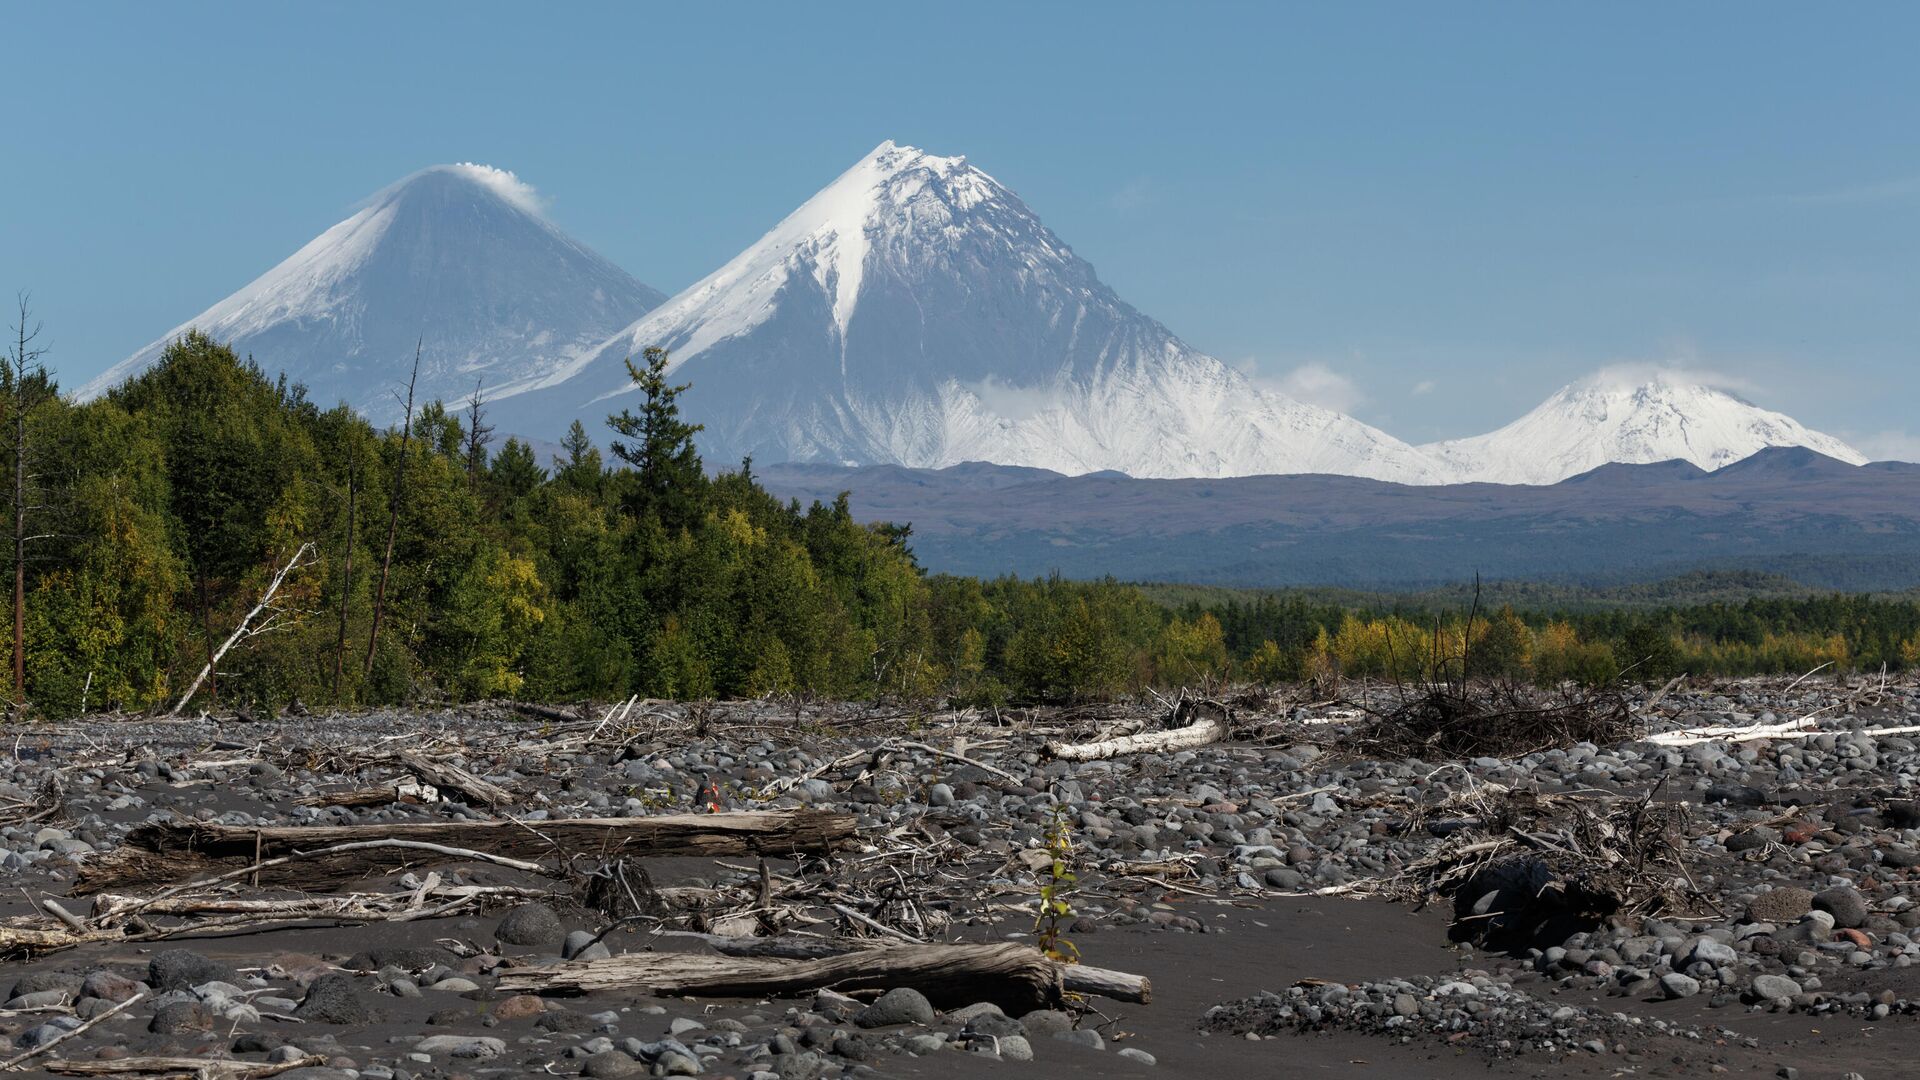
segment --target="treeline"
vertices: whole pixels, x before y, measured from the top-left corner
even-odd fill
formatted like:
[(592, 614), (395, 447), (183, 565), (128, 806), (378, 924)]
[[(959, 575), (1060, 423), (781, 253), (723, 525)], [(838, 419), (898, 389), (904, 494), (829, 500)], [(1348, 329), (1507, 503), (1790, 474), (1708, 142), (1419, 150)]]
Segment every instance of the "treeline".
[(28, 545), (24, 603), (25, 701), (48, 716), (102, 708), (149, 709), (175, 700), (260, 601), (271, 578), (311, 544), (274, 600), (219, 663), (193, 705), (255, 708), (518, 696), (557, 700), (642, 694), (687, 697), (791, 692), (863, 697), (931, 693), (926, 585), (897, 530), (856, 525), (843, 503), (803, 508), (774, 500), (743, 469), (707, 476), (657, 355), (638, 372), (637, 413), (617, 416), (611, 464), (577, 424), (558, 459), (544, 464), (517, 439), (493, 448), (480, 401), (460, 410), (426, 402), (392, 430), (377, 430), (345, 407), (325, 409), (209, 338), (190, 333), (138, 378), (85, 405), (63, 399), (40, 372), (4, 396), (25, 406)]
[(1234, 674), (1253, 679), (1303, 679), (1326, 673), (1410, 679), (1455, 672), (1464, 664), (1472, 674), (1522, 678), (1550, 684), (1569, 679), (1593, 684), (1620, 677), (1658, 679), (1683, 672), (1725, 676), (1804, 672), (1827, 664), (1840, 671), (1920, 668), (1920, 600), (1863, 595), (1825, 594), (1644, 608), (1477, 608), (1471, 601), (1432, 607), (1411, 602), (1358, 608), (1293, 596), (1264, 595), (1250, 600), (1190, 601), (1173, 610), (1178, 621), (1217, 624)]
[(1270, 596), (1165, 606), (1125, 583), (931, 577), (914, 563), (909, 528), (854, 522), (844, 500), (805, 507), (773, 498), (753, 478), (750, 462), (714, 474), (705, 469), (658, 350), (634, 370), (633, 410), (613, 417), (610, 459), (578, 423), (550, 461), (513, 438), (495, 446), (482, 402), (409, 404), (404, 422), (381, 430), (343, 406), (327, 409), (201, 334), (188, 334), (138, 378), (85, 405), (64, 399), (22, 343), (1, 379), (5, 521), (18, 527), (22, 677), (13, 697), (39, 715), (172, 706), (211, 667), (188, 707), (257, 709), (518, 697), (554, 701), (650, 696), (696, 698), (782, 695), (984, 703), (1105, 699), (1156, 685), (1309, 678), (1326, 673), (1412, 677), (1450, 665), (1547, 681), (1693, 672), (1801, 671), (1829, 659), (1843, 668), (1920, 665), (1920, 604), (1835, 596), (1626, 612), (1496, 612), (1468, 621), (1461, 610), (1379, 609)]

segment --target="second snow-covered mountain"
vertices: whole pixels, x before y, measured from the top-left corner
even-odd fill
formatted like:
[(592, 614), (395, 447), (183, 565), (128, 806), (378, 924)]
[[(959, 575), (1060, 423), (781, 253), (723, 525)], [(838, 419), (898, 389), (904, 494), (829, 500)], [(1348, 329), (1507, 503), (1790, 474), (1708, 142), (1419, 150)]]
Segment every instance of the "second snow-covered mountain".
[(1726, 391), (1676, 373), (1657, 371), (1637, 375), (1611, 370), (1567, 386), (1517, 421), (1488, 434), (1431, 444), (1420, 448), (1438, 459), (1451, 481), (1547, 485), (1607, 464), (1641, 464), (1682, 459), (1710, 472), (1770, 447), (1806, 447), (1828, 457), (1859, 466), (1868, 459), (1842, 441), (1806, 427), (1786, 415), (1758, 407)]
[(624, 360), (656, 344), (671, 350), (675, 380), (691, 383), (685, 412), (706, 427), (699, 440), (707, 460), (811, 461), (939, 467), (974, 460), (1083, 473), (1110, 469), (1148, 478), (1322, 471), (1425, 484), (1444, 478), (1427, 455), (1351, 417), (1260, 388), (1122, 301), (1015, 194), (961, 157), (944, 157), (885, 142), (735, 258), (614, 337), (598, 353), (560, 367), (541, 386), (496, 405), (501, 428), (549, 435), (576, 417), (592, 428), (633, 400)]

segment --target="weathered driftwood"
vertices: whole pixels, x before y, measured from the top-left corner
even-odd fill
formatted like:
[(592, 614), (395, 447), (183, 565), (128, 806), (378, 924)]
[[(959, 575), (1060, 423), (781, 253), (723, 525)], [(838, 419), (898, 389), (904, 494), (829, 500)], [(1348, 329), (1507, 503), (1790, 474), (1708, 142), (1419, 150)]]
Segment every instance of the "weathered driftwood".
[[(499, 977), (500, 991), (572, 994), (631, 988), (651, 993), (727, 997), (789, 996), (823, 988), (844, 992), (912, 987), (943, 1008), (988, 1000), (1011, 1012), (1057, 1005), (1071, 988), (1065, 976), (1080, 965), (1059, 965), (1026, 944), (897, 945), (804, 960), (666, 953), (629, 953), (601, 959), (510, 971)], [(1150, 1001), (1150, 983), (1143, 977), (1089, 968), (1078, 981), (1089, 992), (1140, 1003)]]
[(852, 845), (857, 828), (853, 817), (821, 811), (796, 810), (537, 822), (501, 821), (422, 822), (350, 826), (291, 826), (256, 828), (195, 822), (156, 822), (141, 826), (118, 848), (87, 861), (73, 890), (77, 894), (164, 884), (257, 867), (259, 883), (310, 886), (341, 882), (436, 862), (460, 861), (474, 852), (485, 852), (490, 861), (591, 858), (821, 854)]
[(97, 1013), (79, 1025), (38, 1046), (31, 1048), (0, 1063), (0, 1071), (14, 1071), (33, 1058), (44, 1055), (60, 1044), (85, 1032), (103, 1021), (141, 1001), (147, 997), (147, 992), (143, 990), (120, 1002)]
[[(85, 944), (153, 941), (184, 936), (316, 922), (349, 923), (404, 922), (446, 916), (492, 903), (552, 897), (551, 890), (514, 886), (448, 885), (431, 872), (424, 883), (409, 891), (279, 899), (242, 899), (225, 896), (187, 895), (172, 889), (150, 898), (97, 894), (91, 916), (83, 921), (46, 899), (41, 905), (60, 918), (61, 925), (26, 925), (18, 920), (0, 926), (0, 960), (29, 959)], [(148, 920), (174, 916), (185, 920), (166, 924)]]
[(545, 720), (558, 723), (575, 723), (582, 719), (576, 710), (555, 707), (537, 703), (517, 701), (505, 701), (500, 704), (514, 711)]
[(24, 927), (20, 926), (0, 926), (0, 958), (11, 960), (31, 958), (87, 944), (102, 942), (116, 942), (125, 940), (125, 931), (118, 929), (92, 929), (77, 931), (65, 926)]
[(513, 793), (467, 770), (446, 762), (433, 760), (417, 752), (406, 751), (397, 755), (402, 764), (422, 780), (445, 792), (458, 793), (473, 805), (494, 808), (513, 805), (516, 800)]
[(1045, 753), (1054, 758), (1067, 761), (1092, 761), (1133, 753), (1191, 749), (1224, 740), (1228, 730), (1225, 720), (1215, 717), (1207, 717), (1173, 730), (1146, 732), (1093, 742), (1076, 744), (1048, 742)]
[(312, 795), (296, 797), (293, 801), (296, 805), (315, 807), (361, 807), (384, 806), (399, 802), (419, 804), (438, 800), (438, 788), (409, 779), (402, 779), (374, 786), (318, 792)]
[(308, 1055), (278, 1063), (253, 1062), (213, 1058), (166, 1056), (131, 1057), (114, 1060), (52, 1060), (40, 1063), (38, 1067), (59, 1075), (87, 1076), (126, 1075), (194, 1077), (198, 1080), (257, 1080), (302, 1068), (324, 1065), (326, 1060), (322, 1055)]
[[(661, 935), (702, 941), (725, 956), (809, 960), (872, 950), (877, 947), (897, 947), (869, 941), (855, 942), (803, 937), (734, 937), (685, 931), (663, 931)], [(1150, 983), (1145, 977), (1079, 964), (1059, 965), (1059, 974), (1064, 991), (1121, 1000), (1144, 1002), (1150, 995)]]

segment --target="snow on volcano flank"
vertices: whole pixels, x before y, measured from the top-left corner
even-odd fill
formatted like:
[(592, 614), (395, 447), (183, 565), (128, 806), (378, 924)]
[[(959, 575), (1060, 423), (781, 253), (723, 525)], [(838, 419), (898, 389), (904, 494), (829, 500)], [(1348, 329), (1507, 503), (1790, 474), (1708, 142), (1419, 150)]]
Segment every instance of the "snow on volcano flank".
[(1678, 459), (1712, 471), (1769, 447), (1800, 446), (1851, 464), (1864, 464), (1868, 459), (1840, 440), (1808, 428), (1784, 414), (1763, 409), (1685, 372), (1612, 369), (1563, 388), (1537, 408), (1503, 428), (1484, 435), (1430, 444), (1421, 448), (1441, 461), (1456, 482), (1551, 484), (1609, 463), (1639, 464)]
[(965, 160), (886, 142), (858, 161), (747, 249), (509, 407), (503, 424), (550, 437), (576, 418), (596, 425), (631, 392), (623, 361), (652, 345), (671, 349), (676, 377), (693, 385), (684, 402), (709, 460), (815, 461), (940, 467), (974, 459), (1079, 473), (1110, 469), (1150, 478), (1321, 471), (1430, 483), (1441, 474), (1430, 460), (1404, 443), (1346, 416), (1261, 388), (1125, 303), (1009, 189)]
[(486, 165), (463, 163), (429, 167), (379, 191), (353, 213), (237, 292), (153, 342), (80, 389), (82, 399), (96, 396), (155, 362), (165, 347), (191, 327), (252, 356), (271, 376), (283, 371), (324, 407), (343, 400), (378, 421), (398, 419), (391, 389), (406, 379), (417, 341), (423, 343), (419, 399), (463, 400), (481, 383), (490, 397), (506, 396), (542, 379), (658, 303), (661, 296), (547, 222), (534, 189), (511, 172)]

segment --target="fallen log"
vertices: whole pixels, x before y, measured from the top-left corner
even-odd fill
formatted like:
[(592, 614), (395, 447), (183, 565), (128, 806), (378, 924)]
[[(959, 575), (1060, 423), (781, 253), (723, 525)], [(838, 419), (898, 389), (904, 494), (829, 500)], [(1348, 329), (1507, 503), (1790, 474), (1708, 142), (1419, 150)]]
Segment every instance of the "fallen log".
[[(432, 873), (424, 884), (410, 892), (253, 900), (216, 896), (185, 896), (173, 890), (151, 898), (98, 894), (90, 918), (81, 921), (48, 899), (41, 903), (65, 925), (30, 926), (19, 920), (0, 926), (0, 960), (25, 960), (88, 944), (153, 941), (243, 929), (251, 930), (313, 922), (350, 923), (406, 922), (440, 917), (503, 901), (552, 899), (552, 890), (512, 886), (445, 885)], [(147, 921), (158, 916), (185, 917), (185, 921), (167, 924)]]
[(71, 1060), (57, 1059), (44, 1062), (38, 1067), (59, 1075), (88, 1076), (119, 1075), (174, 1076), (192, 1077), (201, 1080), (256, 1080), (303, 1068), (324, 1065), (327, 1059), (320, 1055), (308, 1055), (277, 1063), (253, 1062), (215, 1058), (160, 1056), (131, 1057), (114, 1060)]
[(1224, 719), (1208, 717), (1174, 730), (1147, 732), (1088, 743), (1075, 744), (1056, 742), (1046, 743), (1045, 751), (1049, 757), (1066, 761), (1094, 761), (1134, 753), (1192, 749), (1221, 741), (1226, 737), (1228, 728)]
[(418, 752), (404, 751), (397, 756), (401, 763), (423, 781), (445, 792), (453, 792), (464, 796), (469, 803), (494, 809), (503, 806), (510, 806), (516, 801), (513, 793), (467, 770), (446, 762), (435, 761)]
[(509, 709), (536, 718), (558, 723), (575, 723), (583, 719), (576, 711), (528, 702), (514, 701), (506, 701), (501, 703)]
[[(741, 937), (672, 930), (659, 932), (664, 936), (701, 941), (725, 956), (808, 960), (872, 950), (877, 947), (892, 948), (893, 944), (870, 941), (852, 942), (793, 936), (759, 937)], [(1058, 965), (1062, 988), (1067, 992), (1145, 1003), (1150, 993), (1150, 983), (1145, 977), (1080, 964)]]
[(1067, 974), (1082, 965), (1060, 965), (1026, 944), (890, 945), (812, 959), (718, 956), (683, 953), (629, 953), (600, 959), (509, 971), (497, 981), (500, 991), (551, 994), (579, 994), (628, 988), (654, 994), (729, 997), (788, 997), (824, 988), (846, 993), (908, 986), (919, 991), (938, 1007), (955, 1007), (981, 1001), (993, 1002), (1012, 1014), (1058, 1005), (1068, 992), (1088, 992), (1141, 1004), (1150, 1001), (1150, 982), (1144, 977), (1089, 968), (1073, 981), (1088, 989), (1077, 991), (1067, 984)]
[(38, 927), (0, 926), (0, 960), (25, 960), (87, 944), (125, 941), (126, 931), (119, 929), (89, 929), (77, 931), (67, 927)]
[(321, 792), (311, 795), (298, 797), (293, 800), (296, 805), (315, 807), (347, 807), (354, 808), (390, 805), (397, 802), (417, 805), (437, 801), (440, 793), (436, 787), (409, 779), (401, 779), (374, 786)]
[(554, 860), (553, 874), (574, 858), (823, 854), (853, 845), (856, 832), (854, 817), (822, 811), (797, 810), (605, 819), (578, 819), (529, 823), (512, 820), (402, 823), (350, 826), (229, 826), (200, 822), (152, 822), (135, 829), (120, 847), (87, 861), (73, 890), (76, 895), (172, 883), (257, 867), (261, 884), (334, 884), (420, 865), (461, 861), (478, 851), (492, 860)]

